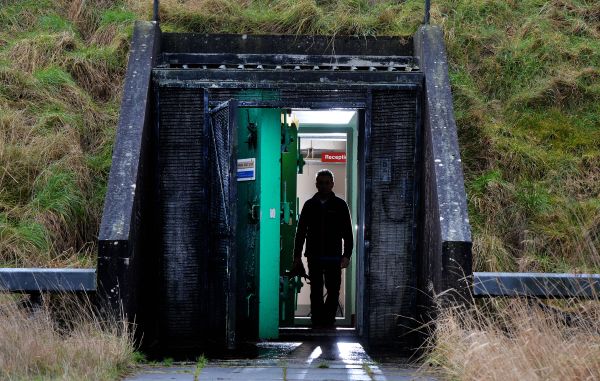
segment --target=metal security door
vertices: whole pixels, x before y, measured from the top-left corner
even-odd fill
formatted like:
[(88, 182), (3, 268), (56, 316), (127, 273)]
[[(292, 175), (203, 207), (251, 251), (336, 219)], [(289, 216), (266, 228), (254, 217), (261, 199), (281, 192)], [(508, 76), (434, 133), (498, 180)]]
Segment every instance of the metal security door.
[(363, 329), (370, 344), (375, 345), (393, 342), (401, 347), (410, 348), (412, 337), (416, 331), (416, 251), (416, 196), (417, 140), (419, 128), (418, 95), (417, 91), (373, 90), (370, 99), (370, 108), (364, 134), (365, 150), (364, 155), (365, 175), (364, 276)]
[(207, 179), (210, 199), (209, 216), (210, 244), (209, 261), (214, 272), (211, 277), (212, 303), (215, 309), (212, 314), (214, 327), (217, 331), (224, 333), (224, 344), (229, 349), (234, 349), (236, 341), (236, 287), (235, 264), (236, 260), (235, 239), (236, 215), (236, 166), (235, 153), (237, 129), (236, 124), (237, 101), (231, 100), (210, 109), (208, 117), (209, 129), (209, 175)]

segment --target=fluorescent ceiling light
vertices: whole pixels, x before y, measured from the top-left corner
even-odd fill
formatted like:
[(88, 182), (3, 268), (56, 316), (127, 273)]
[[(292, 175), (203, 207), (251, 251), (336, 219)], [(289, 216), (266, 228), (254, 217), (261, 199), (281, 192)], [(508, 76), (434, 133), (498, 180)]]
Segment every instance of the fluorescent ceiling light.
[(298, 133), (298, 136), (303, 139), (310, 140), (317, 140), (338, 141), (346, 141), (347, 137), (346, 133)]
[(356, 111), (350, 110), (295, 110), (291, 113), (298, 118), (300, 125), (305, 124), (336, 124), (345, 125), (349, 123), (353, 117)]

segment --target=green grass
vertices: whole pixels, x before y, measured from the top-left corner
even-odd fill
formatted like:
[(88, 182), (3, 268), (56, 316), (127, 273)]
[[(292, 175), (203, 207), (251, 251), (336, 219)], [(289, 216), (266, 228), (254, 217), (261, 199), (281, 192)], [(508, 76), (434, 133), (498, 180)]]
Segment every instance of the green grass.
[(50, 167), (47, 172), (37, 178), (38, 181), (34, 184), (34, 189), (32, 203), (37, 210), (36, 214), (41, 212), (48, 211), (57, 214), (59, 218), (75, 229), (74, 222), (81, 220), (85, 213), (85, 201), (79, 185), (77, 183), (77, 176), (74, 172), (62, 169), (54, 169)]
[(71, 22), (62, 17), (58, 15), (52, 14), (41, 16), (38, 20), (38, 24), (41, 30), (52, 32), (69, 31), (73, 31), (74, 28)]
[(59, 67), (54, 66), (50, 66), (43, 69), (38, 70), (33, 73), (34, 77), (43, 85), (52, 88), (52, 90), (58, 90), (61, 86), (66, 85), (71, 85), (74, 83), (72, 78), (69, 73), (68, 73)]
[(100, 22), (100, 26), (105, 26), (111, 24), (115, 24), (117, 25), (131, 23), (137, 19), (137, 15), (133, 12), (129, 10), (122, 8), (115, 8), (106, 10), (102, 13)]
[[(480, 270), (600, 271), (600, 38), (599, 3), (587, 0), (563, 0), (559, 1), (441, 0), (432, 4), (432, 23), (444, 26), (451, 80), (474, 239), (475, 269)], [(0, 185), (1, 263), (15, 265), (38, 264), (44, 260), (53, 264), (88, 265), (94, 261), (96, 239), (105, 191), (133, 20), (151, 18), (151, 1), (11, 1), (5, 1), (0, 9)], [(204, 0), (192, 1), (162, 0), (161, 5), (162, 31), (187, 31), (209, 33), (237, 33), (391, 35), (405, 38), (413, 34), (423, 18), (423, 1), (353, 0), (322, 1), (306, 0)]]
[(133, 363), (138, 364), (143, 364), (147, 362), (147, 356), (142, 352), (135, 350), (132, 354), (132, 359)]
[(4, 243), (10, 243), (20, 249), (16, 254), (24, 253), (25, 254), (31, 250), (48, 250), (49, 246), (49, 238), (43, 225), (33, 220), (21, 219), (17, 221), (11, 220), (4, 212), (0, 216), (0, 224), (2, 227), (0, 237)]
[(433, 19), (445, 27), (459, 136), (469, 198), (469, 209), (474, 233), (475, 269), (482, 270), (599, 271), (600, 210), (597, 206), (600, 189), (598, 182), (600, 171), (600, 108), (599, 85), (600, 41), (598, 13), (600, 9), (598, 3), (583, 1), (544, 2), (540, 1), (501, 2), (497, 1), (444, 1), (433, 3)]
[(49, 1), (7, 1), (0, 10), (0, 193), (0, 266), (94, 266), (96, 241), (105, 190), (120, 99), (120, 90), (125, 68), (132, 23), (132, 13), (119, 3), (98, 1), (88, 1), (75, 13), (77, 2)]

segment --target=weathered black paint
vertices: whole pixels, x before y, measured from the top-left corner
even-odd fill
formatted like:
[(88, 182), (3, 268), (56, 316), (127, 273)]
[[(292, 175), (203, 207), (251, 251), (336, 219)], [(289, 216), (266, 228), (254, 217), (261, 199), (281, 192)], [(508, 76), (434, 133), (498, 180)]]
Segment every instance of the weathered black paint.
[(98, 288), (106, 303), (117, 311), (122, 310), (131, 319), (143, 325), (145, 317), (142, 311), (145, 307), (144, 298), (149, 298), (153, 290), (152, 249), (150, 237), (152, 236), (152, 179), (153, 169), (152, 114), (150, 86), (151, 72), (160, 51), (160, 30), (156, 24), (151, 22), (136, 22), (132, 39), (132, 44), (126, 76), (117, 132), (99, 236), (98, 271)]
[(350, 83), (363, 86), (370, 83), (389, 84), (401, 84), (412, 85), (421, 83), (422, 73), (418, 72), (400, 72), (360, 71), (356, 72), (344, 71), (337, 72), (333, 71), (321, 71), (283, 70), (271, 71), (228, 69), (224, 70), (204, 70), (182, 69), (156, 69), (155, 74), (158, 80), (178, 82), (180, 87), (183, 81), (191, 81), (219, 83), (233, 83), (236, 87), (239, 82), (253, 83), (255, 88), (277, 88), (281, 85), (288, 84), (304, 84), (308, 85), (319, 84), (329, 84), (333, 86), (338, 86)]
[(201, 89), (180, 89), (155, 87), (157, 102), (156, 120), (158, 131), (157, 151), (159, 156), (157, 166), (157, 234), (155, 238), (158, 248), (158, 257), (160, 261), (160, 292), (155, 296), (160, 307), (160, 334), (161, 346), (168, 348), (193, 346), (195, 342), (206, 342), (210, 337), (211, 330), (209, 326), (211, 307), (207, 302), (211, 290), (207, 274), (215, 270), (206, 253), (210, 252), (209, 193), (206, 180), (210, 178), (207, 123), (205, 123), (204, 100), (205, 91)]
[(366, 169), (365, 210), (367, 214), (364, 255), (365, 275), (365, 295), (364, 306), (366, 313), (364, 324), (367, 334), (365, 338), (368, 343), (374, 345), (393, 345), (401, 349), (411, 348), (414, 344), (411, 335), (416, 316), (416, 266), (414, 261), (415, 253), (415, 207), (416, 136), (419, 129), (416, 123), (417, 105), (419, 100), (415, 91), (391, 91), (373, 90), (371, 95), (371, 124), (367, 142)]
[(369, 333), (368, 325), (365, 323), (368, 316), (368, 310), (365, 306), (368, 295), (368, 291), (365, 285), (368, 279), (366, 261), (369, 251), (369, 239), (366, 227), (370, 225), (370, 209), (366, 207), (368, 206), (367, 196), (371, 190), (370, 182), (367, 181), (367, 167), (366, 162), (370, 152), (369, 142), (371, 133), (372, 111), (372, 89), (367, 88), (366, 95), (366, 108), (359, 113), (358, 147), (361, 147), (358, 151), (358, 186), (359, 190), (358, 195), (358, 210), (363, 211), (358, 217), (357, 242), (356, 251), (357, 255), (365, 259), (356, 262), (357, 266), (357, 304), (356, 308), (358, 327), (358, 331), (359, 337), (368, 337)]
[(357, 37), (352, 36), (334, 37), (329, 36), (253, 35), (204, 34), (190, 33), (165, 33), (162, 40), (163, 52), (168, 53), (227, 53), (250, 54), (295, 54), (318, 55), (395, 56), (414, 56), (412, 39), (406, 38), (382, 36), (374, 37), (361, 36)]
[(90, 269), (50, 268), (0, 268), (0, 291), (20, 292), (27, 293), (58, 292), (96, 292), (96, 269)]
[(227, 54), (215, 53), (162, 53), (160, 67), (180, 67), (184, 66), (207, 69), (226, 68), (235, 68), (239, 65), (248, 70), (280, 70), (290, 68), (294, 70), (349, 70), (353, 71), (362, 70), (380, 71), (391, 70), (407, 71), (418, 70), (418, 58), (411, 56), (401, 56), (329, 55), (283, 54), (237, 54), (231, 53)]
[(471, 233), (467, 210), (465, 189), (449, 82), (447, 61), (442, 30), (435, 26), (424, 25), (420, 27), (415, 36), (415, 53), (419, 56), (422, 70), (425, 78), (423, 120), (423, 139), (422, 194), (419, 221), (420, 225), (418, 286), (421, 297), (419, 302), (424, 319), (431, 313), (434, 304), (433, 296), (452, 289), (457, 292), (447, 292), (441, 302), (461, 301), (468, 300), (470, 277), (472, 273), (471, 254)]
[[(374, 193), (364, 192), (365, 205), (372, 207), (378, 221), (385, 221), (385, 225), (367, 229), (369, 241), (359, 248), (372, 269), (373, 278), (365, 274), (360, 292), (368, 288), (371, 292), (361, 296), (361, 303), (368, 303), (368, 307), (363, 309), (361, 329), (374, 335), (363, 337), (372, 344), (393, 343), (403, 346), (407, 344), (405, 332), (407, 324), (399, 324), (398, 316), (410, 317), (415, 315), (414, 260), (414, 205), (412, 201), (414, 185), (414, 166), (416, 148), (418, 91), (420, 84), (416, 83), (409, 88), (392, 84), (360, 92), (363, 98), (357, 97), (357, 93), (346, 91), (348, 84), (340, 85), (334, 88), (337, 99), (337, 106), (342, 108), (355, 107), (358, 103), (366, 108), (367, 119), (361, 128), (360, 135), (364, 137), (363, 127), (370, 129), (374, 117), (377, 122), (377, 142), (369, 144), (368, 139), (361, 138), (361, 152), (369, 152), (374, 149), (378, 156), (388, 156), (394, 163), (394, 176), (385, 187), (392, 187), (390, 194), (394, 200), (401, 199), (406, 201), (394, 206), (387, 203), (386, 207), (392, 207), (394, 216), (402, 214), (402, 221), (396, 221), (389, 210), (381, 210), (380, 202), (374, 199), (382, 196), (380, 185)], [(286, 93), (291, 95), (309, 89), (313, 107), (320, 108), (331, 106), (330, 102), (320, 103), (321, 99), (329, 99), (331, 94), (331, 84), (323, 85), (319, 83), (308, 85), (289, 83), (278, 83), (280, 89), (293, 88), (294, 92)], [(182, 93), (199, 90), (197, 86), (190, 87), (183, 81), (177, 89), (176, 83), (156, 76), (155, 89), (160, 93), (178, 91)], [(208, 99), (224, 99), (237, 96), (234, 88), (220, 88), (218, 83), (203, 82), (209, 91)], [(282, 91), (280, 101), (276, 101), (278, 106), (294, 108), (305, 104), (302, 97), (288, 96)], [(192, 130), (194, 126), (182, 121), (168, 128), (184, 131)], [(273, 101), (254, 101), (257, 106), (274, 106)], [(193, 97), (179, 100), (178, 104), (182, 105), (195, 102)], [(372, 172), (366, 173), (363, 166), (360, 177), (368, 179)], [(377, 167), (377, 162), (370, 160), (370, 169)], [(373, 102), (370, 93), (376, 93), (377, 102)], [(369, 249), (371, 245), (376, 249), (372, 253)], [(180, 220), (179, 225), (188, 225)], [(195, 255), (186, 265), (195, 260)], [(240, 105), (249, 101), (238, 101)], [(370, 208), (366, 214), (373, 214)], [(243, 287), (237, 291), (244, 293)], [(396, 235), (400, 230), (402, 237)], [(345, 103), (347, 97), (351, 103)], [(398, 339), (402, 335), (403, 343)], [(382, 149), (385, 142), (387, 149)], [(237, 91), (243, 89), (241, 84)], [(163, 72), (160, 68), (156, 73)], [(193, 74), (199, 71), (189, 71)], [(181, 179), (186, 177), (181, 173)], [(392, 135), (397, 137), (390, 140)], [(205, 255), (200, 251), (199, 256)], [(375, 232), (371, 238), (371, 231)]]

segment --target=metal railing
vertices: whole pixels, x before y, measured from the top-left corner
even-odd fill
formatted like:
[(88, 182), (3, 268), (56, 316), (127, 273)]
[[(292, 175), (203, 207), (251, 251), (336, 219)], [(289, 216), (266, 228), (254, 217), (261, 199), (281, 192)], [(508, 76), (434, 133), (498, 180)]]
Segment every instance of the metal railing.
[(495, 272), (473, 272), (473, 296), (478, 297), (527, 297), (563, 299), (569, 298), (597, 299), (600, 295), (600, 274), (543, 273), (517, 273)]
[(25, 293), (60, 292), (96, 292), (96, 270), (92, 268), (84, 269), (58, 268), (0, 268), (0, 292), (20, 292)]
[(430, 21), (430, 11), (431, 1), (429, 0), (425, 0), (425, 13), (423, 23), (427, 25)]
[(156, 21), (154, 22), (159, 23), (159, 0), (154, 0), (153, 3), (153, 21)]

